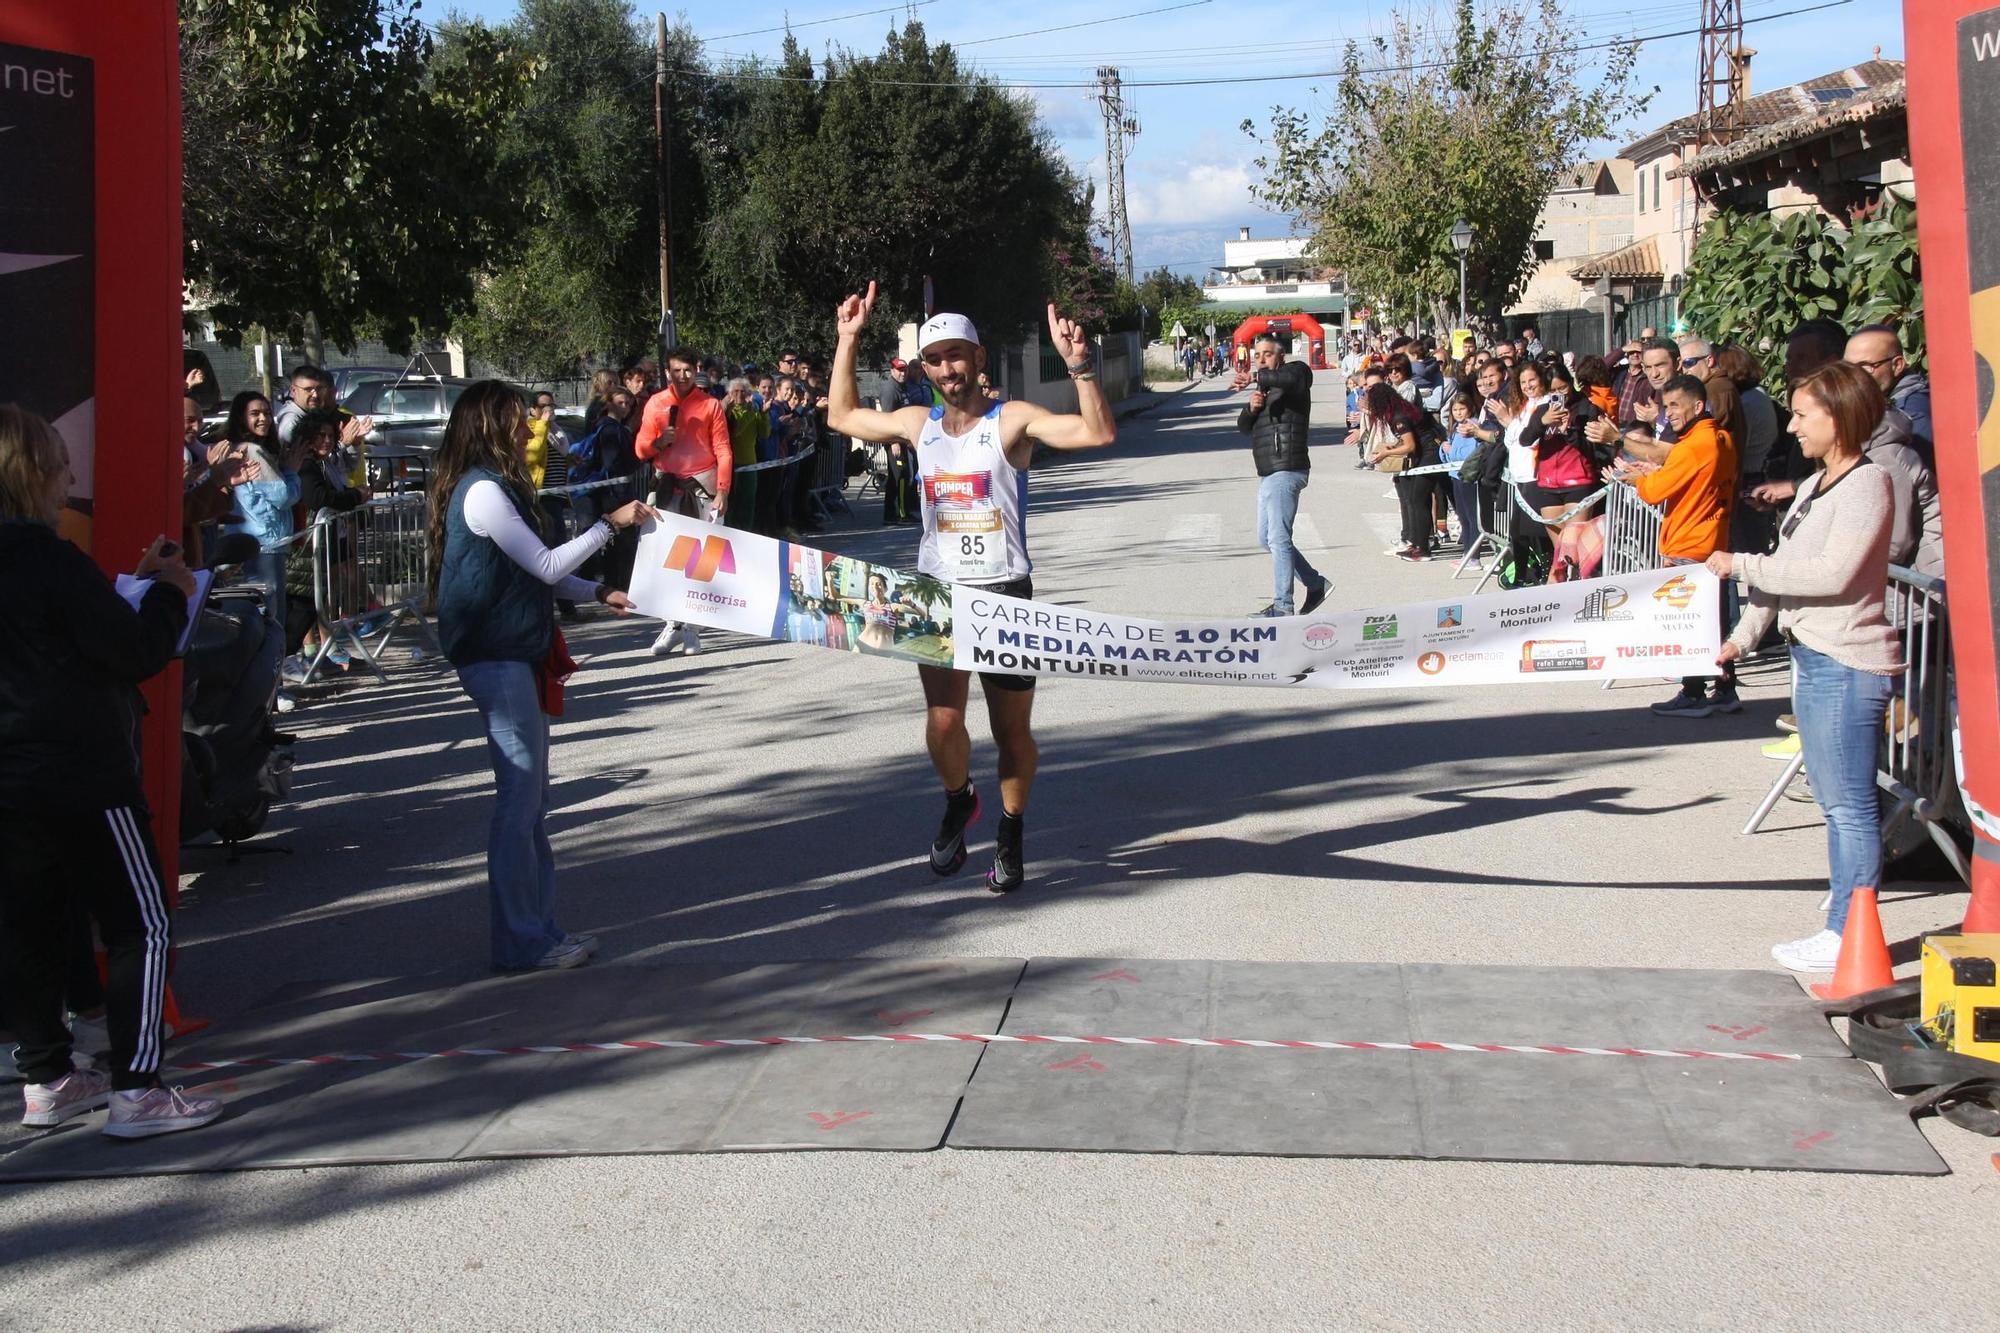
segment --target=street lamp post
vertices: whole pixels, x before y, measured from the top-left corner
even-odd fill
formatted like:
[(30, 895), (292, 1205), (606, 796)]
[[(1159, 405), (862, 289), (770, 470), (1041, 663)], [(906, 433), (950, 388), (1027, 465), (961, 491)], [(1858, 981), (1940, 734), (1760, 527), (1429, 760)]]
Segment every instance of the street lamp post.
[(1450, 233), (1451, 241), (1458, 254), (1459, 266), (1459, 328), (1465, 328), (1467, 320), (1466, 299), (1466, 258), (1472, 239), (1472, 229), (1461, 216), (1455, 223)]

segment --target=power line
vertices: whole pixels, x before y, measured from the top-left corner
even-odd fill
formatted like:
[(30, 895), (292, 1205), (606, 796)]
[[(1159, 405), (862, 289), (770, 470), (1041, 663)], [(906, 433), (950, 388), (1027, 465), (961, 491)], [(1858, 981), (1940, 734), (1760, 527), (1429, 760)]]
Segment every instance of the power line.
[[(1126, 81), (1123, 87), (1186, 87), (1267, 83), (1338, 78), (1348, 73), (1342, 68), (1281, 74), (1222, 76)], [(1702, 30), (1699, 26), (1663, 32), (1624, 36), (1591, 43), (1566, 45), (1568, 52), (1606, 50), (1639, 43), (1698, 35)], [(684, 70), (720, 80), (805, 83), (822, 82), (819, 76), (791, 76), (740, 69), (729, 71)], [(1095, 82), (1065, 81), (1040, 82), (993, 80), (991, 85), (1008, 91), (1087, 90), (1099, 87)], [(1454, 58), (1401, 65), (1358, 67), (1356, 73), (1369, 76), (1452, 68), (1457, 62)], [(1855, 0), (1826, 0), (1822, 3), (1745, 19), (1745, 26), (1847, 6)], [(945, 88), (960, 87), (960, 83), (932, 80), (900, 80), (875, 78), (870, 81), (888, 87)], [(1535, 51), (1495, 57), (1508, 60), (1529, 60), (1538, 57)]]
[(696, 38), (702, 42), (720, 41), (749, 36), (783, 32), (788, 33), (796, 29), (837, 23), (859, 18), (900, 12), (936, 3), (938, 0), (907, 0), (907, 3), (887, 7), (826, 18), (787, 23), (779, 26), (707, 37)]
[(1150, 18), (1157, 15), (1207, 5), (1213, 0), (1186, 0), (1186, 2), (1155, 9), (1021, 32), (950, 43), (956, 49), (971, 46), (1067, 31), (1139, 18)]

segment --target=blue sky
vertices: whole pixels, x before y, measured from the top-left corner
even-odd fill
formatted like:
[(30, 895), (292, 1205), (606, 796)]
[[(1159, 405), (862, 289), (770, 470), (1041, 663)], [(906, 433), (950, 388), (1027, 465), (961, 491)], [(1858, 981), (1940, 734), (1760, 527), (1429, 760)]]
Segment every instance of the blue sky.
[[(1303, 5), (1246, 7), (1218, 1), (1077, 0), (1060, 6), (978, 5), (927, 0), (885, 11), (882, 0), (809, 0), (791, 5), (743, 2), (729, 8), (665, 11), (688, 21), (716, 58), (777, 53), (786, 23), (816, 53), (835, 43), (860, 51), (879, 50), (884, 34), (908, 14), (922, 19), (933, 40), (952, 40), (973, 65), (1004, 82), (1021, 85), (1074, 165), (1102, 183), (1104, 156), (1102, 118), (1086, 87), (1029, 85), (1093, 85), (1098, 65), (1117, 65), (1142, 129), (1127, 157), (1127, 191), (1139, 268), (1170, 262), (1194, 276), (1221, 257), (1221, 244), (1246, 223), (1259, 235), (1285, 233), (1289, 223), (1254, 206), (1248, 194), (1256, 146), (1237, 129), (1244, 119), (1267, 123), (1272, 106), (1325, 107), (1336, 79), (1272, 77), (1333, 69), (1347, 40), (1386, 34), (1391, 5), (1384, 0), (1321, 0), (1307, 17)], [(1826, 0), (1746, 0), (1746, 44), (1758, 51), (1751, 67), (1754, 93), (1869, 60), (1876, 46), (1887, 60), (1903, 56), (1901, 6), (1892, 0), (1861, 0), (1759, 23)], [(1569, 0), (1565, 6), (1577, 44), (1693, 29), (1699, 22), (1700, 0)], [(1641, 85), (1659, 88), (1644, 116), (1616, 141), (1629, 142), (1656, 125), (1695, 109), (1695, 37), (1645, 40), (1640, 57)], [(515, 0), (456, 0), (452, 8), (493, 22), (511, 16)], [(1143, 86), (1147, 81), (1230, 79), (1200, 86)]]

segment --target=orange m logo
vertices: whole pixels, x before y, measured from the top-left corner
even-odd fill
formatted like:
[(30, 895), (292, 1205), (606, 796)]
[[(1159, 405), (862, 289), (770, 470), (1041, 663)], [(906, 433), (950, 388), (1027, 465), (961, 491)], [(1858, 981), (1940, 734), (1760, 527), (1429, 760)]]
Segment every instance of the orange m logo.
[(711, 536), (703, 539), (682, 535), (675, 538), (663, 568), (679, 569), (691, 580), (703, 582), (712, 581), (718, 573), (735, 573), (736, 567), (731, 546), (727, 539)]

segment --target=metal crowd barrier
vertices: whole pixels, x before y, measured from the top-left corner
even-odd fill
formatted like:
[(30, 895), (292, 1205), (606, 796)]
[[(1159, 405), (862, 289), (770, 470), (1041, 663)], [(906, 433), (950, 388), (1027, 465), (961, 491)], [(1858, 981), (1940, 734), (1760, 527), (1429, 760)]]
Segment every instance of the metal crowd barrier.
[(320, 644), (306, 668), (305, 679), (311, 681), (336, 649), (343, 648), (366, 663), (378, 679), (386, 681), (380, 658), (399, 631), (408, 626), (426, 652), (441, 656), (441, 648), (424, 613), (430, 587), (429, 504), (421, 492), (379, 497), (348, 512), (322, 510), (315, 518), (305, 538), (312, 573), (313, 599)]
[(1454, 572), (1454, 578), (1463, 570), (1467, 560), (1475, 558), (1480, 549), (1491, 549), (1494, 558), (1484, 571), (1473, 595), (1483, 594), (1490, 582), (1498, 577), (1513, 540), (1526, 521), (1518, 511), (1517, 491), (1511, 480), (1503, 480), (1494, 500), (1491, 527), (1483, 529), (1480, 543), (1472, 548)]
[[(1878, 757), (1877, 784), (1884, 794), (1882, 820), (1885, 858), (1891, 858), (1927, 834), (1960, 877), (1970, 883), (1970, 868), (1959, 846), (1941, 825), (1955, 813), (1958, 784), (1951, 738), (1951, 704), (1954, 685), (1945, 580), (1893, 564), (1888, 570), (1887, 607), (1891, 624), (1896, 625), (1906, 666), (1889, 700)], [(1804, 769), (1803, 750), (1793, 755), (1744, 828), (1745, 835), (1756, 832), (1782, 794)]]
[(1632, 485), (1614, 482), (1609, 487), (1604, 510), (1605, 534), (1602, 575), (1610, 577), (1650, 571), (1660, 567), (1659, 545), (1664, 508), (1643, 502)]

